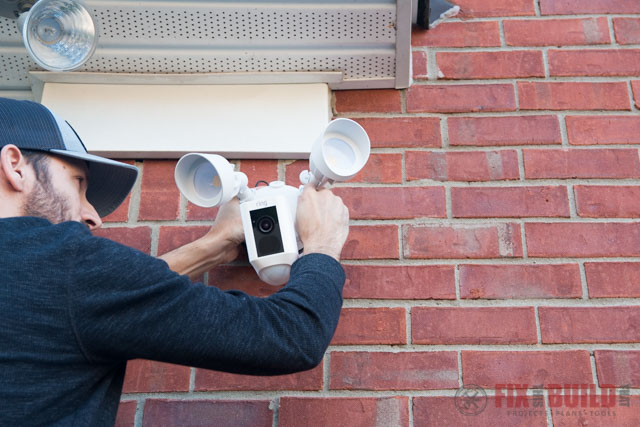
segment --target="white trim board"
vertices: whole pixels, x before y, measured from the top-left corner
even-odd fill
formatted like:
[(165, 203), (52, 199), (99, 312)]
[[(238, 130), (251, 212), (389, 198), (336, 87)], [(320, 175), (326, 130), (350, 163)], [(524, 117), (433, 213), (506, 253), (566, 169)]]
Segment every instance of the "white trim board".
[(299, 159), (308, 158), (312, 144), (322, 133), (331, 116), (330, 91), (327, 84), (212, 85), (126, 84), (85, 84), (44, 82), (41, 102), (70, 123), (80, 136), (89, 152), (113, 158), (177, 158), (188, 152), (203, 152), (220, 154), (230, 159), (241, 158)]

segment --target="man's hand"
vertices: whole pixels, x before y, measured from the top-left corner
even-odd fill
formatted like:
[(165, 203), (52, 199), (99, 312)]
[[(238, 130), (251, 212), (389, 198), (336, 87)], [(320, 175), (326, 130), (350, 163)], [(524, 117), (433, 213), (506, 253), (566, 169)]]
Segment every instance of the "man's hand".
[(244, 240), (244, 233), (239, 206), (239, 200), (235, 198), (220, 207), (211, 230), (207, 234), (205, 238), (217, 239), (221, 238), (226, 242), (225, 249), (222, 254), (221, 263), (227, 263), (232, 261), (238, 256), (239, 250), (239, 246)]
[(211, 230), (210, 232), (218, 232), (231, 243), (237, 245), (241, 244), (244, 240), (244, 234), (240, 211), (238, 198), (233, 198), (232, 200), (220, 207)]
[(349, 231), (349, 215), (348, 210), (340, 198), (327, 189), (316, 190), (313, 185), (306, 185), (298, 201), (296, 222), (299, 236), (304, 246), (304, 253), (323, 253), (339, 260), (341, 252)]

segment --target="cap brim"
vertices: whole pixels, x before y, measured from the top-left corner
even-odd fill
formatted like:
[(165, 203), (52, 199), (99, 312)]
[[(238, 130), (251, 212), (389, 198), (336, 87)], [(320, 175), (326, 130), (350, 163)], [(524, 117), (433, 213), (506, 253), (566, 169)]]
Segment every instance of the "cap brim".
[(135, 166), (127, 164), (91, 154), (57, 149), (51, 149), (50, 152), (61, 156), (79, 159), (88, 162), (89, 172), (89, 185), (87, 191), (87, 199), (93, 206), (101, 217), (104, 217), (115, 211), (126, 198), (133, 187), (137, 178), (138, 170)]

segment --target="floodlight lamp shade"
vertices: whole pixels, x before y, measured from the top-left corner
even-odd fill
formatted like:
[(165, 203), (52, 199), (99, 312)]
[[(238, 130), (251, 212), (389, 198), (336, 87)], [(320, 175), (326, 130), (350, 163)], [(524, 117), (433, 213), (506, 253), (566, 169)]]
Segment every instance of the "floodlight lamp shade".
[(241, 191), (247, 188), (247, 176), (240, 172), (235, 172), (233, 166), (222, 155), (191, 153), (182, 157), (178, 162), (175, 169), (175, 181), (181, 193), (193, 204), (203, 207), (213, 207), (221, 205), (229, 201)]
[(365, 130), (353, 120), (340, 118), (330, 122), (323, 133), (313, 145), (310, 157), (310, 166), (312, 178), (316, 183), (320, 185), (327, 181), (345, 181), (356, 175), (364, 166), (369, 158), (370, 150), (370, 140)]
[(93, 17), (84, 3), (79, 0), (39, 0), (29, 11), (19, 17), (18, 24), (21, 30), (25, 46), (30, 55), (37, 64), (50, 71), (68, 71), (76, 69), (83, 65), (94, 53), (97, 43), (97, 27)]

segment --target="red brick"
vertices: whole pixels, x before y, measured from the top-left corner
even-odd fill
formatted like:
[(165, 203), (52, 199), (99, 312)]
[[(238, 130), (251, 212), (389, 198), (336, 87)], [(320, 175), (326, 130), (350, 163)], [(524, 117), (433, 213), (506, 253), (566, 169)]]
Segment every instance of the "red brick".
[(525, 230), (529, 257), (607, 257), (640, 256), (640, 223), (529, 223), (525, 224)]
[(640, 117), (636, 116), (567, 116), (566, 120), (568, 139), (570, 144), (575, 145), (633, 144), (640, 144)]
[(420, 352), (416, 351), (395, 353), (383, 352), (334, 352), (331, 355), (330, 390), (402, 390), (455, 389), (459, 387), (457, 353), (452, 351), (446, 352)]
[(203, 427), (207, 426), (226, 427), (271, 427), (273, 423), (273, 413), (270, 407), (270, 400), (248, 400), (244, 401), (234, 400), (190, 400), (147, 399), (144, 408), (143, 427), (174, 427), (184, 426)]
[(415, 307), (411, 309), (412, 343), (433, 345), (440, 344), (448, 345), (453, 344), (472, 344), (476, 345), (491, 344), (537, 344), (537, 337), (534, 307), (482, 307), (478, 308), (456, 307)]
[(544, 77), (545, 75), (542, 52), (538, 51), (501, 51), (499, 52), (437, 52), (436, 57), (438, 67), (442, 74), (441, 78), (446, 79), (500, 79), (511, 78)]
[(556, 116), (509, 116), (507, 117), (452, 117), (448, 119), (449, 135), (449, 141), (451, 146), (485, 146), (561, 144), (562, 140), (559, 121)]
[(631, 82), (635, 104), (636, 108), (640, 109), (640, 80), (638, 81), (633, 81)]
[(618, 306), (620, 307), (539, 307), (539, 313), (541, 334), (543, 343), (617, 343), (636, 342), (640, 341), (640, 330), (638, 330), (638, 322), (640, 322), (640, 307)]
[(499, 47), (501, 44), (499, 30), (499, 25), (497, 21), (484, 21), (480, 22), (445, 22), (440, 24), (436, 27), (427, 31), (415, 27), (412, 33), (412, 45), (417, 46), (440, 47), (457, 47), (461, 48), (478, 47)]
[(345, 285), (343, 294), (345, 298), (386, 299), (455, 299), (455, 279), (453, 266), (424, 265), (410, 266), (406, 265), (396, 266), (348, 265), (344, 265), (347, 279)]
[(407, 219), (423, 217), (446, 217), (446, 207), (444, 187), (340, 187), (333, 190), (334, 194), (340, 196), (349, 210), (350, 219)]
[(635, 178), (640, 176), (640, 165), (637, 150), (633, 149), (563, 149), (561, 150), (523, 150), (525, 175), (525, 179), (534, 179), (557, 178), (561, 179), (582, 178)]
[(627, 85), (623, 82), (606, 83), (578, 82), (518, 82), (519, 101), (521, 110), (630, 110), (630, 102)]
[(278, 180), (278, 160), (245, 160), (247, 159), (241, 161), (239, 170), (247, 175), (249, 187), (254, 187), (258, 181), (262, 180), (263, 181), (269, 182)]
[(158, 255), (162, 255), (193, 241), (205, 235), (210, 230), (210, 226), (162, 226), (160, 229), (158, 241)]
[(417, 259), (424, 258), (485, 258), (518, 257), (522, 256), (522, 244), (519, 225), (506, 223), (505, 224), (478, 226), (474, 225), (466, 226), (403, 226), (404, 242), (404, 257)]
[(552, 50), (548, 52), (549, 71), (551, 76), (636, 76), (640, 75), (640, 49), (623, 49), (595, 50), (592, 49), (588, 50), (570, 50), (566, 51)]
[(132, 427), (134, 426), (137, 407), (137, 401), (121, 401), (119, 404), (115, 422), (114, 427)]
[(576, 203), (578, 215), (582, 217), (633, 218), (640, 216), (640, 186), (575, 186)]
[(604, 44), (610, 43), (609, 27), (606, 17), (598, 18), (566, 19), (532, 20), (505, 20), (503, 24), (506, 44), (510, 46), (558, 46)]
[(192, 202), (188, 202), (186, 209), (186, 219), (189, 221), (212, 221), (216, 218), (219, 208), (217, 207), (212, 208), (206, 207), (201, 207), (191, 203)]
[(174, 173), (176, 161), (172, 160), (146, 160), (143, 165), (142, 176), (142, 181), (140, 193), (140, 204), (138, 220), (174, 220), (178, 218), (179, 212), (180, 194), (174, 180)]
[(128, 361), (123, 388), (123, 393), (175, 392), (185, 392), (189, 391), (190, 374), (190, 367), (146, 360), (138, 359)]
[(589, 295), (590, 298), (640, 298), (640, 263), (628, 262), (603, 262), (599, 263), (585, 263), (585, 269)]
[(407, 90), (407, 112), (416, 112), (453, 113), (460, 112), (484, 112), (515, 111), (515, 95), (513, 85), (509, 84), (486, 84), (482, 85), (415, 85)]
[(640, 387), (640, 351), (623, 351), (601, 350), (594, 351), (598, 380), (599, 384), (618, 387), (623, 387), (627, 386), (635, 388)]
[(428, 62), (427, 53), (423, 51), (412, 51), (412, 67), (413, 79), (419, 80), (428, 78), (428, 74), (427, 63)]
[[(622, 406), (618, 396), (616, 405), (612, 408), (608, 408), (590, 407), (586, 408), (580, 407), (576, 408), (563, 405), (559, 407), (553, 407), (551, 411), (553, 424), (554, 427), (572, 427), (576, 426), (603, 427), (636, 427), (638, 424), (638, 408), (640, 405), (640, 396), (630, 396), (628, 401), (630, 406)], [(601, 401), (598, 396), (597, 401)], [(606, 393), (603, 389), (602, 393)]]
[(341, 314), (337, 329), (332, 341), (332, 345), (372, 345), (377, 344), (398, 345), (407, 343), (406, 329), (405, 308), (397, 307), (399, 308), (343, 308)]
[[(399, 153), (372, 153), (370, 156), (366, 165), (356, 176), (349, 180), (350, 183), (366, 183), (389, 184), (395, 184), (402, 183), (402, 155)], [(286, 183), (296, 187), (300, 185), (299, 175), (301, 171), (309, 169), (308, 161), (302, 160), (290, 164), (286, 166)]]
[(563, 14), (561, 15), (586, 14), (601, 14), (634, 13), (640, 13), (640, 4), (635, 0), (617, 0), (613, 1), (609, 0), (540, 0), (541, 13), (544, 15)]
[(349, 234), (341, 255), (342, 259), (399, 259), (399, 251), (398, 228), (394, 225), (376, 225), (374, 226), (351, 226)]
[[(476, 427), (547, 427), (544, 403), (539, 407), (534, 407), (534, 398), (529, 397), (523, 398), (518, 395), (518, 403), (523, 406), (508, 409), (505, 398), (499, 403), (495, 397), (488, 396), (485, 401), (480, 395), (472, 400), (472, 395), (468, 395), (469, 402), (473, 402), (478, 407), (470, 406), (470, 411), (479, 410), (486, 404), (484, 408), (480, 413), (467, 415), (458, 408), (465, 404), (464, 397), (456, 403), (456, 397), (413, 397), (413, 404), (414, 426), (419, 427), (442, 426), (459, 426), (472, 425)], [(518, 411), (526, 411), (522, 416), (518, 416)]]
[(291, 163), (285, 165), (285, 183), (292, 186), (296, 187), (301, 185), (299, 177), (300, 173), (305, 170), (309, 170), (309, 164), (308, 160), (296, 160)]
[(451, 188), (452, 211), (453, 217), (464, 218), (518, 217), (570, 217), (567, 188), (562, 186), (528, 186), (526, 187), (457, 187)]
[(349, 181), (352, 183), (376, 183), (385, 184), (402, 183), (402, 155), (399, 153), (373, 153), (370, 156), (364, 168)]
[(383, 426), (404, 427), (409, 427), (409, 406), (408, 397), (398, 396), (386, 397), (330, 398), (308, 397), (284, 397), (280, 399), (278, 427), (308, 426), (355, 427)]
[(107, 238), (127, 246), (132, 247), (145, 253), (149, 254), (151, 246), (151, 228), (144, 226), (131, 228), (125, 227), (119, 227), (101, 228), (93, 231), (93, 234), (97, 236)]
[(499, 151), (451, 152), (405, 151), (405, 165), (408, 182), (412, 180), (428, 179), (440, 181), (474, 181), (515, 180), (519, 179), (518, 159), (516, 150), (503, 150)]
[(462, 362), (463, 384), (467, 385), (471, 384), (487, 388), (494, 388), (498, 384), (512, 384), (527, 387), (542, 385), (546, 387), (550, 384), (580, 384), (593, 382), (590, 363), (589, 352), (581, 350), (566, 350), (562, 351), (518, 351), (514, 352), (498, 351), (462, 351)]
[(301, 185), (299, 177), (300, 173), (305, 170), (309, 170), (309, 164), (308, 160), (297, 160), (285, 165), (285, 183), (295, 187)]
[(259, 376), (243, 375), (200, 369), (196, 369), (195, 382), (195, 391), (260, 391), (283, 390), (316, 391), (321, 390), (323, 385), (323, 366), (321, 363), (319, 366), (310, 370), (294, 374), (274, 376)]
[(621, 44), (640, 44), (640, 18), (613, 18), (613, 24), (615, 33), (616, 41)]
[(264, 297), (269, 296), (281, 288), (281, 286), (273, 286), (261, 281), (254, 270), (251, 266), (229, 265), (222, 265), (216, 267), (209, 272), (209, 285), (214, 286), (224, 291), (229, 290), (239, 290), (253, 296)]
[(372, 147), (377, 148), (396, 147), (441, 147), (442, 145), (440, 130), (440, 119), (422, 117), (418, 118), (406, 117), (395, 117), (393, 118), (363, 118), (355, 119), (358, 123), (362, 125), (367, 132), (371, 140)]
[(455, 4), (461, 7), (461, 11), (459, 17), (463, 18), (476, 17), (503, 16), (516, 16), (535, 15), (534, 2), (531, 0), (456, 0)]
[(353, 90), (335, 91), (335, 111), (339, 113), (350, 112), (402, 112), (402, 107), (401, 92), (393, 89), (379, 89), (375, 90)]
[(460, 265), (460, 298), (502, 299), (507, 298), (521, 299), (526, 298), (580, 298), (582, 294), (579, 265), (575, 264), (536, 265)]

